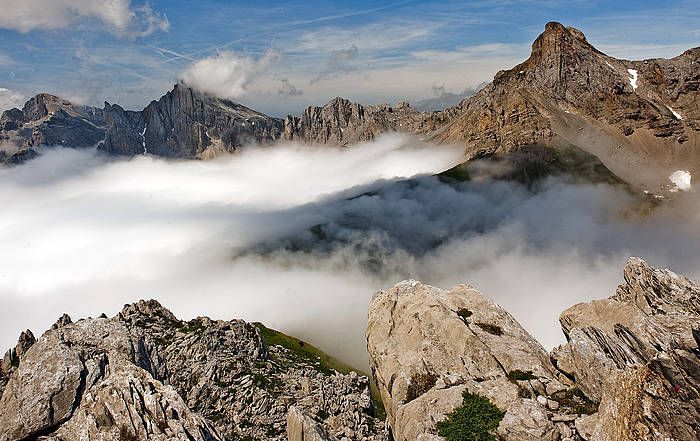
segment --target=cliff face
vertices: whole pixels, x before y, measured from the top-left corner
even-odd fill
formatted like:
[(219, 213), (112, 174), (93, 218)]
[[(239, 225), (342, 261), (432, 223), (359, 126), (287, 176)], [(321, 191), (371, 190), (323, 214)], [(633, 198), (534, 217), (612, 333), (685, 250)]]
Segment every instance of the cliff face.
[(354, 103), (342, 98), (335, 98), (322, 107), (308, 107), (300, 117), (288, 116), (284, 123), (284, 136), (285, 140), (316, 144), (348, 145), (359, 142), (369, 141), (381, 134), (387, 132), (399, 131), (413, 133), (428, 133), (438, 127), (440, 120), (430, 115), (416, 110), (407, 103), (399, 103), (394, 107), (385, 104), (368, 106)]
[(113, 154), (123, 155), (150, 154), (171, 158), (210, 158), (225, 152), (230, 152), (245, 144), (256, 143), (269, 143), (281, 137), (283, 122), (228, 100), (216, 98), (196, 91), (182, 84), (178, 84), (157, 101), (153, 101), (142, 111), (126, 111), (119, 106), (106, 103), (104, 111), (107, 128), (106, 138), (100, 149)]
[(561, 324), (569, 342), (548, 353), (506, 312), (470, 286), (459, 286), (446, 291), (413, 281), (400, 283), (390, 290), (378, 292), (370, 302), (367, 339), (371, 367), (387, 411), (387, 420), (395, 440), (438, 439), (438, 423), (462, 406), (464, 391), (487, 398), (504, 413), (496, 432), (504, 440), (692, 440), (700, 428), (700, 286), (669, 271), (652, 268), (640, 259), (632, 258), (624, 269), (625, 282), (611, 298), (573, 306), (561, 315)]
[(352, 372), (344, 374), (332, 370), (309, 346), (265, 328), (238, 320), (222, 321), (199, 318), (184, 323), (154, 301), (141, 302), (127, 306), (114, 318), (83, 319), (73, 324), (66, 315), (36, 341), (30, 333), (23, 333), (18, 345), (7, 353), (0, 372), (0, 440), (19, 440), (40, 437), (49, 440), (86, 439), (193, 440), (245, 439), (272, 440), (290, 439), (310, 441), (313, 428), (333, 439), (336, 435), (354, 440), (378, 440), (383, 430), (383, 423), (375, 419), (367, 378)]

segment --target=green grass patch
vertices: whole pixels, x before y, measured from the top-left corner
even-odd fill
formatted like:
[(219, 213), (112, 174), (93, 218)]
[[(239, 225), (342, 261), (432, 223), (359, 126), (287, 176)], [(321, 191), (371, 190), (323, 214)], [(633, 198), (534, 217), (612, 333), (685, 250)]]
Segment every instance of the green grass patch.
[(505, 414), (486, 398), (466, 391), (463, 394), (463, 401), (462, 405), (449, 414), (446, 419), (437, 423), (438, 434), (443, 437), (448, 441), (498, 441), (496, 430)]
[[(264, 342), (267, 347), (277, 345), (286, 348), (302, 361), (309, 363), (321, 372), (330, 375), (333, 370), (346, 374), (352, 371), (356, 372), (360, 375), (365, 376), (371, 379), (371, 377), (360, 370), (356, 369), (334, 357), (330, 356), (319, 349), (308, 343), (283, 333), (267, 327), (261, 323), (257, 322), (252, 324), (257, 327)], [(383, 419), (385, 416), (385, 411), (381, 400), (379, 391), (374, 381), (370, 381), (370, 388), (373, 403), (377, 411), (377, 418)]]

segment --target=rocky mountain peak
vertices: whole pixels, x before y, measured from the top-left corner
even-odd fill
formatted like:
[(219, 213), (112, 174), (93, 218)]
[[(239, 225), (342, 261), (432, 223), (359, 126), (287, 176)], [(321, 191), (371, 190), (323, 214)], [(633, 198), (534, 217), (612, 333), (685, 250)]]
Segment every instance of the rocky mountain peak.
[(280, 138), (283, 127), (282, 120), (270, 117), (229, 100), (217, 98), (197, 91), (183, 83), (179, 83), (157, 101), (153, 101), (141, 111), (128, 111), (116, 105), (105, 104), (105, 117), (107, 124), (107, 131), (104, 143), (99, 148), (113, 154), (126, 155), (149, 154), (173, 158), (210, 158), (225, 152), (230, 152), (248, 143), (270, 143)]
[(585, 35), (580, 31), (574, 28), (565, 26), (556, 22), (550, 22), (546, 24), (544, 32), (538, 36), (532, 45), (532, 50), (529, 58), (525, 63), (525, 67), (530, 68), (534, 68), (543, 63), (546, 67), (558, 67), (559, 62), (579, 58), (584, 54), (588, 52), (597, 52), (597, 50), (587, 42)]

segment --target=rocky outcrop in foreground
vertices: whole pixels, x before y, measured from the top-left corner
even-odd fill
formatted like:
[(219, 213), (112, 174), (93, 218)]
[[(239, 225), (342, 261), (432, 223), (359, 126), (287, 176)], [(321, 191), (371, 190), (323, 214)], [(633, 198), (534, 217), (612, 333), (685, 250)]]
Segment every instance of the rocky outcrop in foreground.
[(319, 439), (382, 440), (383, 424), (373, 416), (375, 411), (370, 396), (368, 378), (354, 372), (340, 373), (332, 369), (331, 360), (309, 345), (266, 328), (239, 320), (221, 321), (199, 318), (187, 322), (179, 320), (154, 300), (127, 305), (117, 316), (84, 319), (73, 323), (66, 315), (36, 341), (30, 332), (23, 333), (16, 347), (8, 351), (0, 368), (0, 441), (32, 439), (59, 440), (232, 440), (236, 439), (309, 441)]
[(560, 320), (568, 342), (548, 354), (506, 311), (470, 286), (462, 285), (446, 291), (414, 281), (402, 282), (390, 290), (377, 292), (370, 303), (367, 339), (371, 367), (387, 412), (387, 420), (394, 440), (440, 440), (450, 424), (458, 426), (453, 412), (479, 399), (487, 399), (503, 414), (496, 424), (498, 438), (506, 440), (695, 440), (700, 428), (700, 286), (669, 271), (652, 268), (640, 259), (631, 258), (624, 270), (625, 282), (611, 298), (574, 306), (563, 313)]

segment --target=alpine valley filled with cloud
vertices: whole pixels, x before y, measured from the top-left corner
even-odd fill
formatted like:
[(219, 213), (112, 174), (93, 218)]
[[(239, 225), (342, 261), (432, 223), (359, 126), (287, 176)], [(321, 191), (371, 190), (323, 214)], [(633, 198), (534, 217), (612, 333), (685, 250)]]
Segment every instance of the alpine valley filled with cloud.
[(700, 284), (700, 198), (695, 181), (700, 169), (700, 5), (696, 0), (663, 2), (455, 1), (340, 2), (75, 0), (0, 0), (0, 353), (0, 441), (151, 440), (427, 441), (498, 440), (605, 441), (696, 440), (700, 431)]

